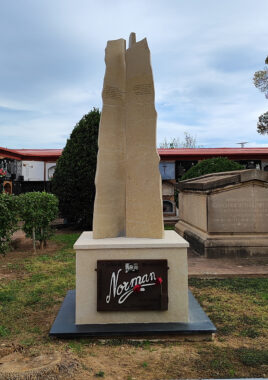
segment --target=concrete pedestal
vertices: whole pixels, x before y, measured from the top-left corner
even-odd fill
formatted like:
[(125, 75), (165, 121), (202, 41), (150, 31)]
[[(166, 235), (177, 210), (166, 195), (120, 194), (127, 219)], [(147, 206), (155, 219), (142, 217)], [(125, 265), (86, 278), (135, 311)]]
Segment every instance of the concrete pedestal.
[[(76, 312), (75, 321), (76, 325), (97, 324), (147, 323), (188, 323), (188, 282), (187, 251), (188, 243), (174, 231), (165, 231), (164, 239), (132, 238), (120, 237), (116, 238), (98, 239), (92, 239), (92, 232), (84, 232), (79, 238), (74, 246), (76, 253)], [(168, 262), (168, 295), (169, 299), (168, 310), (146, 311), (107, 311), (103, 312), (97, 311), (97, 273), (95, 269), (97, 268), (97, 260), (128, 260), (133, 261), (147, 259), (155, 260), (158, 259), (166, 259)]]

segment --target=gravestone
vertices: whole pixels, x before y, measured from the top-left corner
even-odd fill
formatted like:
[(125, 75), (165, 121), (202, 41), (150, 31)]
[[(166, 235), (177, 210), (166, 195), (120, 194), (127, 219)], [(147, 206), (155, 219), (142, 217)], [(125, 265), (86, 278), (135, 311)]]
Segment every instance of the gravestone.
[(179, 200), (180, 208), (179, 221), (176, 225), (176, 230), (189, 241), (195, 250), (207, 257), (268, 255), (268, 173), (258, 170), (245, 170), (210, 174), (200, 177), (179, 182), (180, 191)]
[(159, 159), (156, 148), (156, 113), (154, 103), (154, 88), (149, 49), (146, 39), (136, 42), (133, 32), (130, 36), (130, 47), (126, 50), (126, 40), (108, 41), (105, 58), (106, 68), (103, 90), (103, 107), (101, 118), (99, 136), (99, 150), (97, 164), (93, 231), (83, 232), (75, 244), (76, 256), (76, 291), (69, 291), (50, 332), (52, 336), (95, 336), (181, 334), (201, 333), (211, 335), (215, 328), (188, 290), (187, 249), (188, 243), (174, 231), (163, 231), (161, 184), (159, 169)]

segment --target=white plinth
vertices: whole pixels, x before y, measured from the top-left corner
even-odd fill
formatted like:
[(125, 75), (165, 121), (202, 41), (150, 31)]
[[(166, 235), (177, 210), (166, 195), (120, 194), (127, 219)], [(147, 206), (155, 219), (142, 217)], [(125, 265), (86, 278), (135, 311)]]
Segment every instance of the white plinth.
[[(136, 323), (151, 323), (188, 322), (188, 282), (187, 251), (188, 243), (174, 231), (165, 231), (165, 237), (162, 239), (128, 238), (124, 237), (101, 239), (93, 239), (92, 232), (83, 232), (73, 247), (76, 251), (76, 324)], [(97, 312), (97, 273), (95, 270), (97, 267), (97, 260), (114, 260), (120, 260), (167, 259), (169, 268), (168, 273), (168, 293), (169, 299), (168, 310), (162, 311), (129, 311)]]

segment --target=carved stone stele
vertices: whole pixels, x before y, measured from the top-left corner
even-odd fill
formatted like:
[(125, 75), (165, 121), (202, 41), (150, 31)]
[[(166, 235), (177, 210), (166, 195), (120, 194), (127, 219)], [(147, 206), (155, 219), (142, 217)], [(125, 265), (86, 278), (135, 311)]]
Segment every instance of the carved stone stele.
[(150, 57), (150, 52), (146, 38), (136, 43), (134, 32), (130, 36), (130, 47), (126, 51), (126, 43), (123, 39), (108, 41), (105, 55), (106, 69), (102, 94), (103, 102), (99, 134), (99, 148), (95, 183), (96, 187), (96, 195), (94, 207), (93, 228), (93, 238), (105, 238), (121, 236), (143, 238), (163, 238), (163, 227), (161, 181), (159, 170), (159, 158), (156, 147), (156, 123), (157, 115), (154, 103), (154, 85)]

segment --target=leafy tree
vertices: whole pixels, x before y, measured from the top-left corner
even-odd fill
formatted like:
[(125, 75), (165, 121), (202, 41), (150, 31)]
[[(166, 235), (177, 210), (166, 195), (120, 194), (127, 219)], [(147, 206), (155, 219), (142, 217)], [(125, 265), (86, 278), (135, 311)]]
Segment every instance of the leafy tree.
[(244, 169), (245, 168), (241, 165), (224, 157), (219, 157), (215, 158), (204, 160), (200, 162), (191, 168), (183, 175), (181, 180), (184, 180), (201, 176), (207, 174), (211, 173), (238, 170)]
[(184, 141), (182, 141), (178, 138), (171, 138), (168, 142), (165, 137), (164, 141), (161, 143), (160, 144), (160, 148), (167, 148), (171, 149), (180, 148), (196, 148), (196, 138), (192, 136), (187, 132), (184, 132)]
[(95, 194), (95, 187), (94, 183), (97, 157), (98, 145), (97, 143), (100, 118), (100, 113), (98, 109), (94, 108), (93, 110), (84, 116), (75, 126), (57, 163), (54, 175), (52, 181), (52, 191), (59, 197), (59, 205), (60, 211), (63, 217), (67, 218), (68, 222), (74, 223), (82, 228), (92, 229), (93, 210)]
[[(257, 71), (254, 75), (253, 80), (255, 87), (259, 89), (260, 91), (265, 93), (265, 97), (268, 99), (268, 65), (267, 67), (268, 61), (268, 55), (265, 60), (266, 65), (263, 70)], [(268, 134), (268, 112), (263, 113), (265, 114), (260, 115), (259, 120), (257, 124), (257, 132), (261, 134)]]
[(258, 133), (263, 134), (264, 134), (268, 133), (268, 112), (265, 112), (265, 113), (259, 116), (259, 120), (257, 124), (257, 129)]
[(18, 204), (16, 196), (7, 194), (3, 192), (4, 193), (0, 193), (0, 253), (4, 255), (7, 251), (9, 249), (12, 235), (17, 229), (18, 217)]
[(19, 195), (19, 200), (20, 214), (21, 218), (24, 222), (23, 229), (27, 237), (32, 237), (33, 242), (34, 253), (36, 250), (36, 240), (40, 241), (40, 247), (46, 246), (46, 241), (50, 236), (52, 232), (50, 224), (58, 215), (58, 199), (54, 194), (50, 194), (45, 192), (29, 192), (24, 194)]

